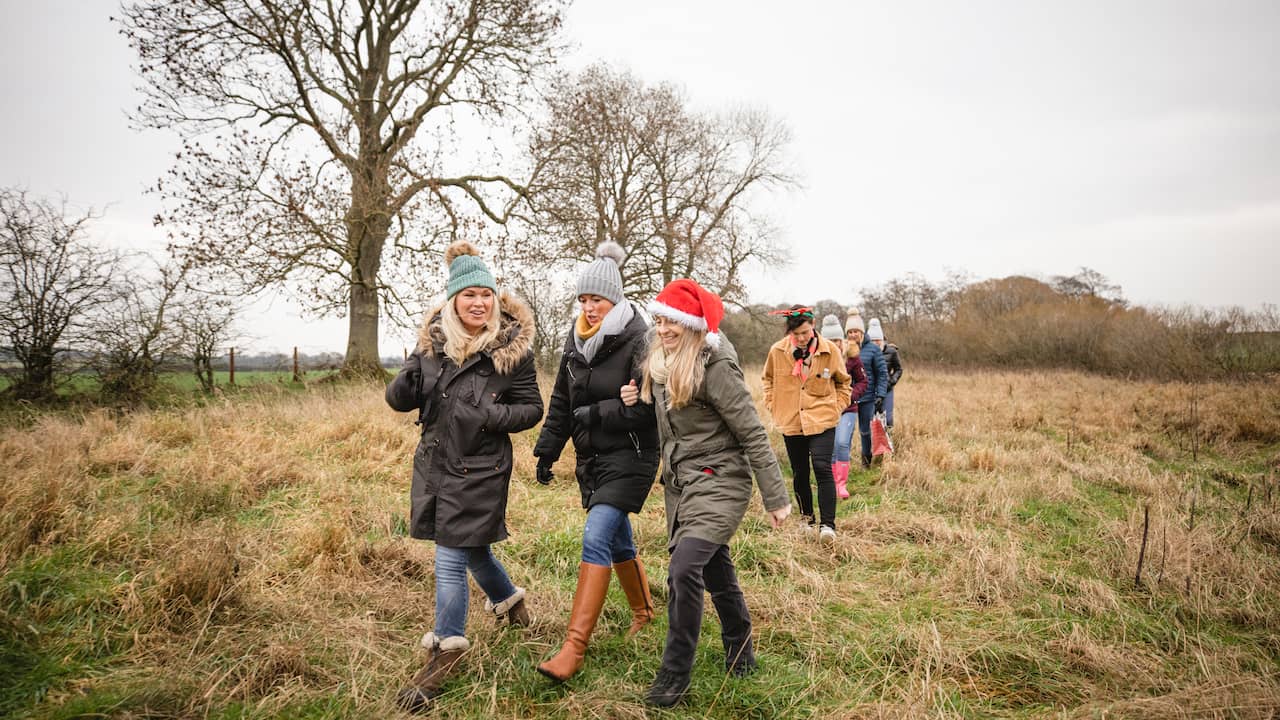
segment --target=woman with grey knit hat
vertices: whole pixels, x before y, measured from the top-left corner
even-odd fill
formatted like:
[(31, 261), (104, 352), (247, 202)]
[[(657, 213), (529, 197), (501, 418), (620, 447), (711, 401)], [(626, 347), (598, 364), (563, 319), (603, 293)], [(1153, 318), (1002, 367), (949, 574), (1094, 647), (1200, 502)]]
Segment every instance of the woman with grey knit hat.
[(411, 712), (425, 712), (456, 670), (470, 643), (464, 634), (469, 602), (468, 571), (486, 596), (485, 609), (512, 626), (530, 623), (523, 589), (515, 586), (489, 546), (508, 537), (504, 518), (514, 457), (509, 435), (535, 426), (542, 416), (543, 406), (532, 353), (534, 326), (531, 310), (513, 295), (499, 292), (493, 276), (472, 244), (455, 241), (444, 254), (449, 271), (446, 302), (426, 314), (414, 352), (386, 390), (386, 400), (395, 411), (417, 411), (421, 437), (413, 457), (409, 535), (436, 543), (434, 570), (436, 591), (434, 628), (421, 639), (429, 654), (427, 663), (397, 695), (398, 705)]
[(559, 683), (567, 680), (581, 668), (590, 636), (601, 613), (611, 577), (615, 573), (633, 611), (628, 636), (638, 633), (653, 618), (654, 610), (647, 577), (637, 554), (628, 513), (639, 513), (652, 485), (659, 463), (657, 427), (652, 404), (623, 405), (620, 389), (641, 381), (648, 325), (624, 294), (620, 269), (626, 253), (617, 243), (607, 242), (598, 247), (596, 258), (579, 274), (576, 295), (582, 310), (569, 331), (546, 416), (535, 449), (538, 482), (549, 485), (553, 476), (552, 467), (571, 438), (576, 454), (575, 474), (583, 508), (587, 510), (577, 584), (565, 640), (558, 654), (537, 666), (538, 672)]

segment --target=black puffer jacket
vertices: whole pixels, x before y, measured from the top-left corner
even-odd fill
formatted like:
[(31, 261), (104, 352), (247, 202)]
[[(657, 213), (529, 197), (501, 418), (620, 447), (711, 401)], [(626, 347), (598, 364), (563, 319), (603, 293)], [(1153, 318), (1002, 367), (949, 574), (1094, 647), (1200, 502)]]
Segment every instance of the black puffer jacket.
[(888, 390), (892, 391), (894, 387), (901, 378), (903, 374), (903, 368), (900, 360), (898, 348), (895, 344), (886, 343), (883, 353), (885, 358), (888, 372)]
[[(572, 436), (577, 458), (576, 473), (584, 509), (603, 502), (629, 512), (639, 512), (653, 483), (658, 466), (658, 440), (653, 406), (642, 403), (627, 407), (620, 400), (620, 388), (632, 380), (640, 385), (646, 344), (647, 326), (638, 311), (620, 334), (605, 337), (590, 364), (577, 349), (570, 329), (547, 414), (533, 453), (545, 462), (558, 459), (568, 439)], [(589, 420), (586, 424), (575, 422), (573, 409), (590, 405)]]
[(506, 538), (505, 512), (514, 457), (509, 435), (535, 426), (542, 415), (543, 407), (531, 348), (534, 329), (532, 314), (524, 303), (505, 293), (500, 297), (502, 316), (499, 335), (489, 347), (467, 359), (459, 368), (443, 351), (444, 337), (439, 311), (429, 313), (420, 332), (418, 346), (386, 390), (386, 401), (396, 411), (418, 410), (423, 434), (414, 455), (411, 489), (410, 536), (434, 541), (449, 548), (488, 545)]

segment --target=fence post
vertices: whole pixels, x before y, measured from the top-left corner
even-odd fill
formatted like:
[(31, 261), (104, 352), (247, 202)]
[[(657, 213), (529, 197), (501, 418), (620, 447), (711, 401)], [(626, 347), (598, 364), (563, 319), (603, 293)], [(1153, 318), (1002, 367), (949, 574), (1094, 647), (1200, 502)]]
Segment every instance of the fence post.
[(228, 385), (235, 385), (235, 348), (231, 346), (229, 353), (229, 378)]
[(404, 357), (404, 361), (408, 362), (407, 361), (408, 357), (407, 347), (402, 346), (403, 353)]
[(294, 383), (300, 382), (299, 366), (298, 361), (298, 350), (297, 346), (293, 346), (293, 375), (292, 379)]
[(1142, 539), (1134, 581), (1136, 587), (1141, 589), (1142, 585), (1141, 576), (1147, 547), (1149, 526), (1149, 511), (1150, 507), (1148, 503), (1144, 507), (1144, 522)]
[(1191, 422), (1193, 462), (1198, 462), (1198, 447), (1199, 435), (1198, 431), (1199, 419), (1197, 398), (1193, 395), (1191, 399)]

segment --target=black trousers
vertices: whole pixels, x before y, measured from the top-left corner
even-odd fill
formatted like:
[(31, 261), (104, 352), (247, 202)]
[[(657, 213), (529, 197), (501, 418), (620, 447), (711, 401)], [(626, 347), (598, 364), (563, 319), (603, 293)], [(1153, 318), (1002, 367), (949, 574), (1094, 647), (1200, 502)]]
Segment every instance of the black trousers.
[(819, 518), (820, 525), (835, 528), (836, 496), (832, 466), (832, 457), (834, 449), (835, 427), (816, 435), (784, 435), (784, 442), (793, 472), (793, 481), (795, 494), (800, 513), (809, 517), (814, 517), (813, 501), (809, 479), (809, 468), (811, 462), (818, 490)]
[(701, 627), (704, 603), (703, 590), (709, 591), (721, 625), (722, 640), (726, 656), (726, 665), (755, 664), (751, 636), (751, 620), (727, 546), (696, 538), (686, 538), (679, 541), (671, 555), (668, 578), (668, 604), (669, 626), (661, 666), (671, 672), (687, 677), (691, 671)]

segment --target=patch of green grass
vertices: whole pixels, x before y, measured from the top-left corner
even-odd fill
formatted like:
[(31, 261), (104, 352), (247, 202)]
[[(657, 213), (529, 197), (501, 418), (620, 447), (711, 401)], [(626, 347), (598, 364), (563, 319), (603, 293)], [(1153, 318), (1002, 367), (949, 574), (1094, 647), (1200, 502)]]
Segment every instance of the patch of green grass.
[(93, 564), (92, 557), (77, 547), (63, 545), (46, 552), (34, 551), (4, 573), (0, 610), (0, 657), (7, 669), (0, 676), (0, 713), (13, 712), (40, 702), (48, 693), (66, 680), (87, 676), (105, 667), (129, 648), (132, 643), (121, 624), (113, 592), (120, 579)]

